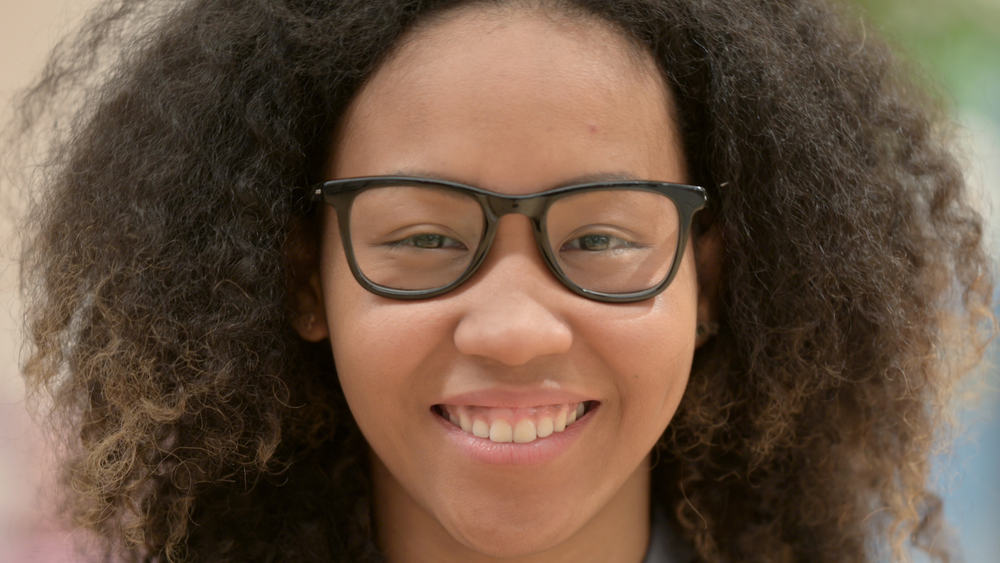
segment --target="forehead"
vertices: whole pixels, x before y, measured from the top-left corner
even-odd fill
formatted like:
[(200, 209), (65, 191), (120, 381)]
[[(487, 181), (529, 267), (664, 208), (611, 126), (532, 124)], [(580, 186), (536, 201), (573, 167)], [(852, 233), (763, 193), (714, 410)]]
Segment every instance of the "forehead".
[[(472, 183), (508, 178), (513, 186), (483, 185), (501, 191), (523, 184), (528, 192), (552, 186), (539, 185), (539, 157), (549, 156), (553, 185), (560, 184), (560, 150), (578, 154), (600, 152), (611, 168), (573, 171), (572, 176), (613, 172), (649, 176), (650, 157), (676, 161), (680, 145), (671, 116), (670, 96), (653, 59), (611, 25), (589, 17), (534, 9), (474, 6), (452, 11), (423, 24), (406, 36), (388, 60), (373, 75), (346, 112), (334, 145), (328, 172), (335, 176), (439, 171), (447, 178)], [(683, 170), (660, 171), (656, 179), (682, 181)], [(526, 170), (520, 182), (516, 174), (491, 174), (504, 166)]]

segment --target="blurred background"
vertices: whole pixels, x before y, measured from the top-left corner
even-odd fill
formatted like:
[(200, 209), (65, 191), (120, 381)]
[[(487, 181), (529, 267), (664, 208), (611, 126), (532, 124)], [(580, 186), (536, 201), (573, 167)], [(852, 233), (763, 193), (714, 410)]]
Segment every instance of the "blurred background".
[[(970, 182), (985, 214), (990, 217), (989, 240), (994, 258), (1000, 245), (1000, 223), (996, 212), (1000, 196), (1000, 0), (853, 0), (868, 19), (868, 27), (887, 37), (946, 101), (957, 122)], [(30, 561), (45, 563), (80, 560), (71, 550), (71, 532), (58, 529), (44, 516), (52, 509), (45, 491), (47, 456), (41, 434), (26, 413), (23, 385), (18, 374), (20, 311), (17, 296), (17, 254), (14, 234), (17, 203), (6, 196), (1, 198), (0, 243), (0, 563)], [(961, 430), (952, 449), (937, 456), (935, 478), (945, 498), (945, 510), (969, 563), (1000, 563), (1000, 369), (991, 366), (976, 386), (969, 388), (955, 407)], [(40, 71), (47, 53), (59, 38), (72, 31), (95, 0), (0, 0), (0, 123), (6, 123), (10, 115), (10, 98)], [(998, 346), (993, 346), (994, 365), (1000, 365)]]
[[(1000, 0), (856, 0), (868, 15), (871, 25), (898, 47), (901, 52), (922, 69), (927, 81), (935, 84), (959, 123), (958, 135), (964, 146), (968, 177), (990, 221), (988, 235), (994, 260), (1000, 255), (1000, 101)], [(945, 512), (961, 543), (966, 560), (970, 563), (1000, 563), (1000, 367), (1000, 347), (995, 343), (992, 349), (993, 364), (985, 374), (986, 382), (971, 382), (965, 394), (967, 401), (956, 405), (960, 431), (950, 452), (943, 453), (936, 460), (936, 479), (945, 499)], [(993, 312), (1000, 317), (1000, 306)]]

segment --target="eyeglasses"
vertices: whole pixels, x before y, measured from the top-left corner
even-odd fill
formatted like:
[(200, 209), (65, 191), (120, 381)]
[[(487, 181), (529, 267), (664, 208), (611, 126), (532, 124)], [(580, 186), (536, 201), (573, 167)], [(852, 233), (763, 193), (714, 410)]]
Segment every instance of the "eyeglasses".
[(454, 289), (472, 276), (485, 259), (494, 239), (499, 218), (511, 212), (528, 216), (533, 227), (534, 238), (548, 268), (568, 289), (582, 296), (604, 302), (631, 302), (649, 298), (665, 290), (678, 270), (693, 214), (706, 205), (706, 192), (702, 187), (651, 181), (619, 181), (569, 185), (530, 195), (505, 195), (454, 182), (416, 177), (374, 176), (328, 181), (313, 187), (313, 201), (324, 201), (335, 208), (344, 249), (352, 274), (364, 288), (380, 296), (401, 299), (433, 298)]

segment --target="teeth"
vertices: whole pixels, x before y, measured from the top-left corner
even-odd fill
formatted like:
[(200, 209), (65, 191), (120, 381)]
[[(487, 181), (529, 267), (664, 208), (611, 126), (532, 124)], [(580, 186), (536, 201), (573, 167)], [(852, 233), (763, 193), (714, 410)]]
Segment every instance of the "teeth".
[(554, 431), (559, 432), (563, 432), (567, 424), (567, 414), (565, 409), (559, 409), (559, 410), (554, 420)]
[(491, 428), (487, 425), (485, 421), (477, 419), (472, 426), (472, 432), (476, 437), (484, 438), (491, 437)]
[(509, 442), (513, 441), (513, 432), (510, 424), (503, 419), (494, 421), (489, 430), (489, 437), (492, 442)]
[(577, 403), (514, 409), (508, 408), (492, 408), (472, 406), (453, 406), (443, 405), (439, 412), (454, 425), (461, 428), (464, 432), (499, 443), (530, 443), (540, 438), (545, 438), (557, 432), (562, 432), (582, 416), (586, 410), (584, 403)]
[(517, 443), (528, 443), (534, 441), (537, 437), (535, 424), (530, 420), (525, 419), (518, 422), (514, 428), (513, 437), (513, 441)]
[(538, 422), (536, 433), (538, 438), (544, 438), (552, 434), (554, 430), (554, 425), (552, 417), (544, 417)]

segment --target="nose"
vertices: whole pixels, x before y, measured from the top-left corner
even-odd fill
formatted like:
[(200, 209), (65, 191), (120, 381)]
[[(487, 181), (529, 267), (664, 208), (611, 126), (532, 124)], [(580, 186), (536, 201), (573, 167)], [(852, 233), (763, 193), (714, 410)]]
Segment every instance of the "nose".
[(502, 242), (498, 234), (498, 243), (492, 248), (487, 262), (468, 284), (462, 296), (467, 304), (454, 332), (454, 343), (459, 353), (485, 358), (512, 367), (526, 364), (538, 357), (565, 353), (572, 347), (573, 333), (565, 317), (559, 314), (562, 304), (580, 299), (560, 284), (549, 272), (530, 239), (526, 240), (527, 248), (510, 250), (511, 237)]

